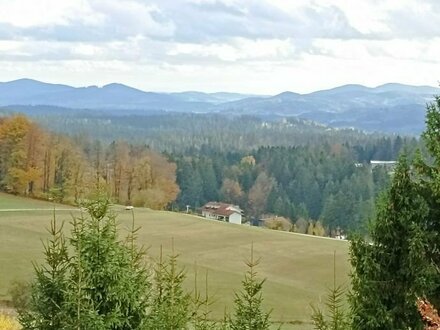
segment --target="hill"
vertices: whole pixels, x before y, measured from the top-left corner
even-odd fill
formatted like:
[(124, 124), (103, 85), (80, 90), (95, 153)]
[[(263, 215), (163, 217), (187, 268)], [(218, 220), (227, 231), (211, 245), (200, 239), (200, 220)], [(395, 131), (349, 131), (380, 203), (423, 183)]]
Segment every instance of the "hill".
[(426, 103), (433, 101), (433, 96), (440, 93), (440, 89), (428, 86), (412, 86), (400, 84), (387, 84), (372, 88), (359, 85), (347, 85), (306, 94), (301, 94), (286, 92), (267, 98), (248, 98), (233, 102), (224, 103), (216, 107), (218, 111), (227, 113), (277, 117), (296, 116), (300, 118), (311, 120), (334, 127), (352, 127), (368, 131), (377, 131), (397, 133), (418, 134), (423, 130)]
[(101, 87), (93, 86), (75, 88), (75, 87), (57, 84), (51, 84), (29, 79), (21, 79), (13, 81), (0, 83), (0, 106), (20, 105), (33, 106), (43, 105), (55, 107), (78, 109), (120, 110), (132, 113), (133, 110), (141, 110), (145, 113), (152, 111), (205, 112), (214, 104), (238, 100), (250, 96), (236, 93), (205, 93), (197, 92), (167, 93), (147, 92), (118, 83), (112, 83)]
[(21, 79), (13, 81), (0, 83), (0, 107), (28, 113), (44, 113), (44, 107), (48, 107), (46, 113), (71, 114), (81, 115), (77, 110), (92, 109), (96, 114), (107, 115), (149, 115), (161, 112), (176, 112), (209, 113), (213, 112), (225, 114), (229, 116), (244, 115), (252, 115), (272, 119), (295, 116), (334, 127), (352, 127), (363, 130), (413, 134), (418, 134), (423, 130), (426, 103), (431, 101), (434, 94), (440, 94), (440, 89), (429, 86), (413, 86), (395, 83), (385, 84), (374, 88), (351, 84), (305, 94), (301, 94), (288, 91), (272, 96), (217, 92), (219, 93), (206, 93), (194, 91), (175, 93), (161, 93), (144, 91), (121, 84), (113, 83), (102, 87), (92, 86), (75, 88), (67, 85), (45, 83), (29, 79)]
[[(149, 255), (157, 257), (162, 244), (167, 255), (171, 250), (171, 240), (174, 240), (175, 251), (180, 254), (180, 264), (186, 268), (188, 276), (187, 284), (190, 289), (194, 284), (194, 270), (196, 264), (199, 275), (199, 286), (204, 288), (204, 275), (208, 270), (209, 282), (209, 290), (215, 298), (213, 317), (222, 318), (225, 306), (230, 310), (234, 290), (239, 289), (241, 280), (246, 269), (244, 263), (249, 254), (253, 242), (255, 255), (262, 259), (258, 271), (259, 275), (267, 279), (264, 290), (265, 301), (267, 308), (273, 308), (273, 320), (288, 322), (309, 322), (311, 310), (309, 304), (318, 302), (332, 282), (333, 274), (333, 250), (337, 255), (338, 280), (346, 283), (349, 266), (347, 261), (348, 243), (341, 241), (216, 222), (190, 215), (141, 209), (135, 209), (136, 223), (143, 227), (139, 233), (139, 241), (149, 247)], [(8, 195), (0, 194), (0, 258), (2, 265), (0, 272), (0, 300), (8, 299), (7, 288), (11, 281), (28, 279), (32, 273), (32, 261), (41, 261), (42, 253), (41, 239), (46, 237), (45, 227), (50, 223), (52, 203), (42, 203), (36, 207), (33, 200), (17, 199)], [(130, 223), (131, 213), (115, 206), (115, 210), (119, 215), (121, 230)], [(79, 211), (60, 210), (56, 211), (58, 219), (69, 221), (72, 213)], [(19, 204), (26, 209), (39, 207), (41, 211), (4, 211)], [(305, 330), (309, 325), (303, 324), (298, 327)]]

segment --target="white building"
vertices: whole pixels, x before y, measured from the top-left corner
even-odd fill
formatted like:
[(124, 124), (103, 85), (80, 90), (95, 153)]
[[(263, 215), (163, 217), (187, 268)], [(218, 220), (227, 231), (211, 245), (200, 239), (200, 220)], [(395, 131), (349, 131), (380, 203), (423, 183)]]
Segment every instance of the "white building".
[(228, 222), (236, 224), (242, 224), (242, 215), (243, 211), (236, 205), (229, 204), (217, 202), (209, 202), (202, 207), (202, 216), (206, 218), (211, 219)]

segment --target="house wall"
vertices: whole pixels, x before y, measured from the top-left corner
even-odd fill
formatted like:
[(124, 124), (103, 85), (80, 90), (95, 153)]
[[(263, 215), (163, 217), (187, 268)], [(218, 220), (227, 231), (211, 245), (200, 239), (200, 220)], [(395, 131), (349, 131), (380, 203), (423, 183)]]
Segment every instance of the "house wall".
[(209, 219), (216, 219), (216, 216), (215, 215), (210, 213), (211, 212), (202, 211), (202, 216)]
[(241, 214), (235, 213), (234, 213), (229, 216), (229, 221), (230, 223), (241, 224), (242, 222), (242, 218)]

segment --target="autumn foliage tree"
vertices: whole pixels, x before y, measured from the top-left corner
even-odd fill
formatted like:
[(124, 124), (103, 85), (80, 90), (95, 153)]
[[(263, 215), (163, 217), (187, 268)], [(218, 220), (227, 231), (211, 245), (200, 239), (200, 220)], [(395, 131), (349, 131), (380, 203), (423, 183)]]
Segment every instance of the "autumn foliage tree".
[(99, 142), (82, 141), (79, 143), (68, 137), (47, 132), (21, 114), (0, 119), (0, 189), (16, 194), (45, 198), (50, 198), (60, 202), (69, 202), (78, 204), (80, 200), (96, 189), (105, 189), (116, 202), (124, 204), (133, 204), (158, 209), (163, 209), (172, 201), (176, 199), (179, 189), (176, 183), (176, 165), (170, 162), (163, 156), (142, 145), (135, 146), (121, 141), (115, 142), (107, 146)]

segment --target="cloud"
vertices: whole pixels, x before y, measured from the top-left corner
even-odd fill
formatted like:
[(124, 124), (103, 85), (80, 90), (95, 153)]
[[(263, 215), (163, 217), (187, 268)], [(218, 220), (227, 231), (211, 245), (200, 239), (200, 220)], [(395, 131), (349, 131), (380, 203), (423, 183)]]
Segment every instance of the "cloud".
[(174, 6), (165, 1), (163, 12), (166, 16), (176, 27), (175, 31), (174, 40), (185, 42), (198, 42), (202, 43), (215, 42), (232, 38), (245, 38), (254, 40), (261, 39), (307, 38), (322, 37), (350, 38), (359, 35), (357, 31), (350, 26), (343, 12), (333, 6), (323, 6), (302, 7), (292, 13), (282, 10), (266, 1), (247, 0), (227, 3), (217, 0), (215, 1), (193, 2), (188, 5)]
[[(10, 9), (10, 15), (0, 15), (0, 22), (2, 29), (1, 38), (25, 38), (62, 41), (98, 41), (121, 40), (139, 35), (153, 39), (171, 42), (217, 42), (230, 38), (267, 39), (328, 37), (329, 38), (352, 38), (360, 34), (350, 25), (343, 12), (334, 6), (320, 6), (304, 7), (293, 13), (284, 11), (266, 1), (248, 0), (235, 1), (217, 0), (194, 1), (184, 0), (179, 1), (165, 0), (161, 1), (121, 0), (99, 0), (79, 1), (75, 7), (73, 1), (67, 1), (67, 5), (60, 6), (64, 1), (45, 1), (37, 8), (36, 1), (19, 0), (20, 6), (11, 7), (4, 4), (4, 0), (0, 0), (0, 8)], [(36, 9), (39, 19), (23, 19), (17, 8), (26, 8), (25, 4), (31, 4), (31, 10)], [(50, 14), (44, 16), (46, 9)]]
[[(122, 40), (140, 35), (152, 38), (162, 38), (172, 36), (174, 27), (167, 22), (160, 21), (160, 11), (156, 5), (130, 0), (101, 0), (77, 1), (68, 6), (61, 6), (57, 4), (73, 2), (69, 0), (57, 1), (43, 1), (39, 0), (33, 1), (18, 0), (19, 6), (7, 6), (4, 0), (0, 0), (0, 23), (1, 28), (0, 36), (3, 40), (7, 38), (64, 41), (82, 41), (93, 42)], [(37, 19), (27, 19), (29, 15), (22, 15), (18, 9), (27, 8), (25, 12), (36, 10), (30, 17), (40, 17)], [(9, 10), (9, 15), (4, 14)], [(47, 16), (46, 12), (51, 13)]]
[(387, 19), (390, 32), (389, 34), (390, 38), (419, 39), (425, 39), (429, 38), (440, 37), (440, 24), (438, 23), (440, 20), (440, 2), (436, 1), (428, 1), (424, 2), (422, 0), (420, 3), (416, 3), (398, 8), (393, 9), (389, 11)]
[[(334, 81), (352, 77), (352, 82), (359, 82), (360, 72), (373, 72), (362, 78), (366, 80), (389, 73), (401, 78), (406, 76), (397, 72), (413, 65), (412, 74), (419, 68), (423, 78), (429, 77), (428, 66), (438, 62), (440, 31), (440, 0), (357, 0), (355, 4), (345, 0), (98, 0), (0, 0), (0, 76), (10, 78), (14, 70), (19, 75), (27, 71), (54, 79), (59, 70), (61, 82), (67, 73), (79, 81), (83, 71), (83, 78), (106, 82), (117, 81), (131, 83), (125, 79), (132, 79), (138, 87), (146, 83), (146, 77), (163, 89), (168, 84), (185, 83), (197, 90), (196, 84), (211, 86), (222, 83), (218, 89), (225, 86), (238, 87), (244, 85), (257, 88), (257, 80), (262, 78), (261, 89), (265, 86), (264, 81), (270, 81), (273, 86), (278, 86), (277, 79), (288, 87), (290, 79), (301, 87), (301, 75), (317, 74), (316, 80), (326, 79)], [(387, 70), (387, 65), (396, 66)]]

